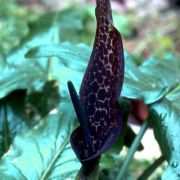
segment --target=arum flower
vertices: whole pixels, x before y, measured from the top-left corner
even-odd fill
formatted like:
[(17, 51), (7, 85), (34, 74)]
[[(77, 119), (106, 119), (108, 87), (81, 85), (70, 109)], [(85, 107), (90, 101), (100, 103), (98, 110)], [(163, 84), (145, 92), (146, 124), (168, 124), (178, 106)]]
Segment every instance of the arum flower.
[(99, 158), (101, 154), (108, 150), (115, 142), (120, 134), (122, 123), (122, 118), (119, 106), (118, 101), (122, 87), (124, 75), (124, 65), (123, 46), (121, 36), (113, 24), (111, 8), (109, 0), (96, 0), (97, 5), (96, 10), (97, 27), (93, 50), (81, 84), (80, 91), (78, 96), (71, 81), (68, 82), (68, 86), (71, 97), (80, 125), (72, 133), (70, 140), (73, 149), (80, 162), (85, 165), (89, 162)]

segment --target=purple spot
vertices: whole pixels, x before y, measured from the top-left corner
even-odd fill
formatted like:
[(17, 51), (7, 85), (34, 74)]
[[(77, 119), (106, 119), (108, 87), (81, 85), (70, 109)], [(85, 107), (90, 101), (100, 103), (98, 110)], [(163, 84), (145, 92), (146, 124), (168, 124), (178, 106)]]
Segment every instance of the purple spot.
[(99, 90), (97, 95), (99, 100), (104, 100), (106, 98), (106, 94), (107, 95), (105, 90), (103, 89), (101, 89)]
[(108, 54), (108, 52), (107, 48), (104, 48), (103, 51), (105, 56), (109, 55)]
[(105, 27), (101, 26), (99, 28), (101, 33), (103, 33), (105, 29), (103, 28)]
[(103, 78), (101, 74), (102, 73), (98, 73), (97, 78), (98, 83), (102, 84), (101, 83), (103, 82)]
[(95, 81), (91, 84), (93, 85), (89, 85), (90, 92), (96, 92), (98, 90), (99, 86), (97, 82)]
[(103, 37), (103, 41), (106, 42), (107, 37), (104, 33)]
[(95, 106), (94, 105), (91, 105), (87, 106), (87, 108), (86, 113), (90, 116), (94, 115), (95, 111)]
[(97, 110), (94, 116), (97, 121), (99, 121), (99, 120), (101, 117), (101, 111)]
[(113, 54), (111, 52), (109, 55), (109, 62), (112, 62), (113, 60)]
[(99, 45), (99, 47), (101, 51), (100, 52), (104, 51), (102, 50), (105, 49), (105, 44), (102, 40)]
[(110, 81), (111, 75), (111, 71), (110, 70), (106, 70), (105, 72), (107, 79), (109, 79)]

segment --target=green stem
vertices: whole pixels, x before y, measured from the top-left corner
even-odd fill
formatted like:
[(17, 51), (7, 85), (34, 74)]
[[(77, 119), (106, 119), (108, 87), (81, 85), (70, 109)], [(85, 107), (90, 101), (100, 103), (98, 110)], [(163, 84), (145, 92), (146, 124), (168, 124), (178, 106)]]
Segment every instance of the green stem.
[(149, 120), (145, 121), (143, 125), (142, 125), (140, 130), (135, 139), (131, 147), (130, 148), (126, 158), (120, 170), (116, 179), (117, 180), (122, 180), (122, 179), (124, 176), (130, 164), (132, 159), (133, 159), (134, 154), (139, 146), (140, 143), (142, 138), (148, 127), (148, 121)]
[(166, 96), (167, 97), (172, 96), (170, 95), (177, 91), (180, 90), (180, 84), (178, 84), (174, 89), (169, 92)]
[(48, 58), (47, 67), (48, 76), (48, 80), (51, 79), (51, 58)]
[(163, 163), (165, 159), (164, 156), (161, 155), (158, 159), (154, 161), (154, 163), (147, 168), (139, 177), (137, 180), (143, 180), (148, 179), (149, 176)]

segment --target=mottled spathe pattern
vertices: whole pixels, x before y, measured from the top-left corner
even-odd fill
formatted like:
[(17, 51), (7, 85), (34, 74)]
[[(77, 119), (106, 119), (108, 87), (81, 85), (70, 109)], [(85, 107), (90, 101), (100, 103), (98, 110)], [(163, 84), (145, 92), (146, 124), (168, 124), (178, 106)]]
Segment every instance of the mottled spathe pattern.
[(97, 0), (96, 14), (97, 22), (97, 28), (95, 41), (92, 54), (81, 85), (80, 92), (80, 99), (84, 109), (88, 123), (88, 126), (90, 131), (89, 135), (92, 143), (91, 151), (88, 151), (88, 147), (83, 138), (83, 136), (80, 126), (72, 133), (71, 139), (71, 143), (74, 150), (80, 161), (85, 161), (97, 157), (109, 148), (115, 141), (119, 135), (122, 121), (119, 107), (117, 102), (120, 95), (121, 90), (123, 82), (124, 68), (123, 47), (121, 38), (120, 34), (114, 27), (112, 23), (112, 16), (110, 4), (109, 0)]

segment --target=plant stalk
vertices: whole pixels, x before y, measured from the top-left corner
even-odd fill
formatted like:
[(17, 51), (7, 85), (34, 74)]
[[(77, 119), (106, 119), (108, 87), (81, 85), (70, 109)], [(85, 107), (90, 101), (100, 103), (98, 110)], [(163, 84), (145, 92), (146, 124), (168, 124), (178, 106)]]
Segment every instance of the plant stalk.
[(163, 155), (161, 155), (158, 159), (154, 161), (154, 163), (149, 166), (139, 177), (137, 180), (141, 180), (148, 179), (149, 176), (163, 163), (165, 159)]
[(140, 143), (143, 136), (147, 129), (149, 124), (148, 120), (146, 121), (145, 121), (143, 125), (142, 124), (141, 128), (134, 141), (130, 148), (125, 160), (120, 170), (116, 179), (117, 180), (122, 180), (122, 179), (124, 176), (133, 158), (134, 154), (139, 146)]

